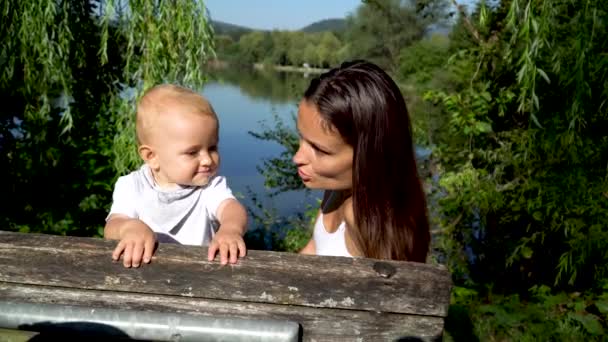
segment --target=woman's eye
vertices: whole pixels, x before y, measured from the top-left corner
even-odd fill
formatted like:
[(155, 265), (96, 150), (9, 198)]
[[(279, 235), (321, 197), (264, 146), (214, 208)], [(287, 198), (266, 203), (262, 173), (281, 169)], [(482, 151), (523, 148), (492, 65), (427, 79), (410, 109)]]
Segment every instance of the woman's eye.
[(329, 153), (326, 151), (325, 151), (314, 145), (312, 145), (313, 149), (317, 152), (324, 155), (328, 155)]

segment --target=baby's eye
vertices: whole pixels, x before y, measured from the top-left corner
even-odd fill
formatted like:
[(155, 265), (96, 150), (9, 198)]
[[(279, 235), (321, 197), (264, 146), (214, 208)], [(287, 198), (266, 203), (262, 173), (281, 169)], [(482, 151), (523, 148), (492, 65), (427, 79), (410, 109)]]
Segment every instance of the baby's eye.
[(190, 156), (194, 156), (198, 155), (198, 151), (196, 150), (190, 150), (192, 151), (187, 151), (186, 154)]
[(210, 152), (214, 152), (218, 150), (218, 146), (216, 145), (212, 145), (214, 146), (210, 146), (209, 149)]

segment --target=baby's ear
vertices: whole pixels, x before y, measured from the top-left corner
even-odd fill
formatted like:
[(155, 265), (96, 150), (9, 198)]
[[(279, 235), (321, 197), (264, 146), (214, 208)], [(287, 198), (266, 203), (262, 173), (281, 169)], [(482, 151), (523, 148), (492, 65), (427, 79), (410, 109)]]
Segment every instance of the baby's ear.
[(156, 170), (159, 167), (158, 164), (157, 156), (152, 147), (148, 145), (140, 145), (138, 149), (138, 152), (143, 161), (152, 169)]

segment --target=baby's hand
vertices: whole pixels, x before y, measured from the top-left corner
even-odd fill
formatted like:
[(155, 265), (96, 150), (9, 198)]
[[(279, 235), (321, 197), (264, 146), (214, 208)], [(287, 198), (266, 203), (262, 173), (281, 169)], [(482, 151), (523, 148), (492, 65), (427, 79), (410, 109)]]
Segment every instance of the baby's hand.
[(229, 262), (233, 264), (237, 262), (237, 257), (244, 257), (246, 253), (246, 247), (241, 234), (231, 230), (221, 229), (221, 226), (210, 244), (208, 250), (208, 260), (213, 261), (217, 252), (219, 249), (221, 265), (225, 265)]
[(156, 241), (156, 237), (154, 233), (146, 224), (139, 220), (129, 220), (120, 230), (120, 241), (112, 254), (113, 260), (118, 261), (122, 253), (123, 256), (123, 263), (124, 267), (139, 267), (141, 262), (149, 263), (153, 254)]

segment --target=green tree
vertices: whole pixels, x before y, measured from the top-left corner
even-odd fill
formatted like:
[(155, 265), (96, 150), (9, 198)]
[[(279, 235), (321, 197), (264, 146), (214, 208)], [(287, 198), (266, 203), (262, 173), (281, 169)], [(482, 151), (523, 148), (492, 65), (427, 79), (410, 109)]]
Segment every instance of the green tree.
[(252, 65), (250, 64), (259, 63), (265, 60), (268, 53), (272, 48), (272, 41), (267, 33), (260, 31), (253, 31), (241, 36), (239, 43), (239, 49), (242, 63)]
[(325, 32), (321, 34), (318, 53), (320, 62), (322, 67), (326, 67), (335, 66), (339, 63), (338, 56), (338, 52), (342, 45), (339, 39), (331, 32)]
[(421, 40), (401, 50), (399, 57), (399, 76), (402, 78), (411, 78), (411, 81), (417, 85), (427, 82), (433, 79), (435, 72), (441, 72), (446, 64), (449, 56), (449, 42), (448, 38), (442, 35), (436, 34)]
[(288, 59), (296, 66), (301, 66), (303, 63), (308, 62), (304, 56), (304, 52), (307, 46), (311, 41), (312, 38), (310, 34), (299, 31), (291, 33), (291, 38), (290, 47), (288, 53)]
[(215, 46), (217, 57), (221, 60), (229, 60), (238, 54), (238, 47), (237, 43), (233, 40), (231, 36), (227, 35), (221, 35), (215, 37)]
[(289, 52), (291, 39), (291, 33), (288, 31), (281, 31), (275, 30), (270, 33), (271, 38), (272, 42), (272, 47), (270, 58), (271, 63), (277, 65), (290, 65), (291, 61), (289, 59)]
[(320, 62), (318, 53), (317, 52), (316, 44), (312, 42), (309, 42), (302, 53), (303, 58), (305, 62), (312, 66), (320, 66)]
[(445, 1), (427, 1), (420, 6), (416, 1), (388, 0), (376, 0), (374, 1), (366, 1), (357, 9), (356, 13), (348, 18), (347, 25), (346, 40), (350, 42), (350, 55), (355, 58), (366, 58), (392, 71), (396, 70), (401, 49), (406, 47), (421, 39), (432, 24), (440, 23), (445, 17), (443, 13)]

